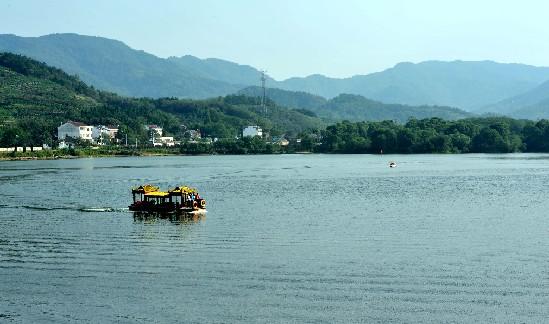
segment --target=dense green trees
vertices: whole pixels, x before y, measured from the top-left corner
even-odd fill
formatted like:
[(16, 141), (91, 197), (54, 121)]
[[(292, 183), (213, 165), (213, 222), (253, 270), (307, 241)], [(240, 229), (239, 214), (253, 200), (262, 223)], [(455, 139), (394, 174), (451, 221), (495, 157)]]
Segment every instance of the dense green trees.
[(198, 143), (191, 142), (182, 144), (179, 151), (184, 154), (210, 154), (214, 153), (219, 154), (267, 154), (280, 153), (293, 152), (294, 148), (292, 147), (289, 151), (287, 148), (283, 148), (277, 144), (269, 143), (259, 137), (246, 137), (238, 139), (225, 139), (219, 140), (211, 144), (203, 143), (198, 142)]
[(346, 121), (327, 127), (323, 134), (322, 144), (316, 149), (321, 152), (338, 153), (464, 153), (472, 152), (477, 153), (545, 152), (549, 152), (549, 121), (543, 120), (537, 122), (502, 118), (476, 118), (453, 121), (448, 121), (437, 118), (419, 120), (411, 119), (405, 124), (399, 124), (388, 121), (380, 122), (365, 122), (353, 123)]

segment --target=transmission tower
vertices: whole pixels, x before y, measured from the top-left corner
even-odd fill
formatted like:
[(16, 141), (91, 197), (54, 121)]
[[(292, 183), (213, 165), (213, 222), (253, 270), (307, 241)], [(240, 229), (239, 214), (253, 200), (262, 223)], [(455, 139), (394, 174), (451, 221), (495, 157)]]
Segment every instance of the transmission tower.
[(266, 96), (266, 72), (268, 71), (262, 70), (261, 73), (261, 79), (260, 77), (261, 82), (262, 94), (261, 102), (262, 110), (265, 115), (267, 115)]

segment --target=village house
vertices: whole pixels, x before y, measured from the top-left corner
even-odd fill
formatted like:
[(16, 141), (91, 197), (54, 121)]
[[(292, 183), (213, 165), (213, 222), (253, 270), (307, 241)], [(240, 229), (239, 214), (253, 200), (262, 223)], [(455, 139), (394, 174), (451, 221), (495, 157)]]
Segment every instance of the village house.
[(175, 146), (178, 142), (174, 141), (174, 137), (157, 137), (155, 140), (155, 142), (152, 142), (153, 146), (162, 146), (171, 147)]
[(243, 135), (243, 137), (253, 137), (257, 136), (262, 137), (263, 133), (261, 128), (258, 126), (248, 126), (244, 128), (242, 133)]
[(147, 125), (146, 128), (149, 132), (155, 136), (161, 137), (163, 134), (163, 130), (160, 126), (156, 125)]
[(115, 138), (118, 132), (118, 126), (114, 126), (112, 125), (106, 126), (101, 125), (97, 126), (94, 126), (92, 130), (92, 138), (97, 142), (101, 140), (101, 136), (103, 135), (107, 137), (111, 140)]
[(149, 141), (155, 146), (158, 138), (162, 137), (163, 133), (163, 129), (160, 127), (156, 125), (146, 125), (145, 128), (148, 132), (149, 136)]
[(67, 138), (87, 140), (88, 141), (93, 141), (92, 133), (93, 127), (80, 122), (69, 121), (59, 126), (57, 131), (59, 140), (63, 141)]

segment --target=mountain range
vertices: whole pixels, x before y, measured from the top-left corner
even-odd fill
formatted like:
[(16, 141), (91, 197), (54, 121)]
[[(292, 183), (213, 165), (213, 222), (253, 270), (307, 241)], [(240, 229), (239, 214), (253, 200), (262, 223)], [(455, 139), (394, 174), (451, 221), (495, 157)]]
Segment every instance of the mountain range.
[(349, 93), (362, 95), (369, 98), (387, 103), (394, 103), (414, 105), (441, 105), (457, 107), (469, 111), (473, 111), (490, 104), (520, 94), (533, 88), (545, 81), (549, 80), (549, 68), (515, 64), (503, 64), (490, 61), (467, 62), (463, 61), (444, 62), (440, 61), (428, 61), (416, 64), (410, 63), (399, 63), (394, 67), (381, 72), (356, 76), (344, 79), (335, 79), (319, 75), (315, 75), (304, 78), (294, 78), (286, 80), (277, 86), (284, 89), (304, 91), (329, 97), (342, 93)]
[[(381, 72), (344, 78), (331, 78), (320, 74), (277, 81), (271, 78), (267, 80), (268, 87), (289, 90), (301, 97), (304, 92), (317, 96), (326, 100), (344, 94), (359, 95), (370, 101), (401, 105), (457, 107), (471, 112), (504, 114), (527, 118), (537, 118), (549, 116), (549, 94), (545, 89), (549, 88), (544, 82), (549, 81), (549, 68), (517, 64), (505, 64), (488, 61), (454, 61), (450, 62), (436, 61), (428, 61), (419, 63), (401, 63)], [(62, 69), (99, 89), (136, 97), (150, 97), (207, 98), (227, 95), (258, 84), (261, 72), (252, 67), (218, 59), (202, 59), (192, 56), (161, 58), (145, 52), (133, 49), (119, 41), (106, 38), (73, 34), (55, 34), (37, 37), (23, 37), (5, 34), (0, 36), (0, 50), (22, 54)], [(305, 108), (315, 111), (315, 104)]]

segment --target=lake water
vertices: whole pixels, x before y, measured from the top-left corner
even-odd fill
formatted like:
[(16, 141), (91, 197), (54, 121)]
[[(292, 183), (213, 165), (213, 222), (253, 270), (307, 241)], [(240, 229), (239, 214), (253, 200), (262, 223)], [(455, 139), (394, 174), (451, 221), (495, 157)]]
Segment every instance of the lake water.
[[(0, 322), (45, 323), (82, 322), (157, 323), (172, 322), (201, 323), (286, 323), (465, 322), (546, 322), (549, 316), (549, 155), (419, 155), (397, 156), (342, 155), (220, 156), (121, 158), (0, 162)], [(207, 217), (191, 219), (135, 218), (126, 208), (131, 200), (130, 187), (149, 182), (165, 187), (185, 184), (197, 187), (208, 202)], [(386, 163), (395, 159), (399, 167), (390, 170)]]

